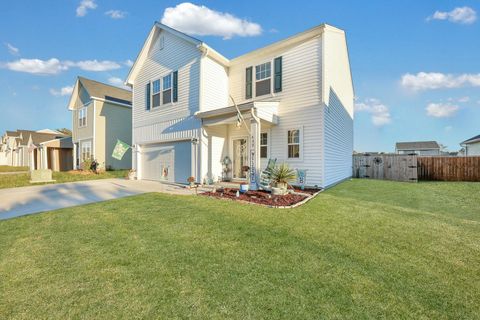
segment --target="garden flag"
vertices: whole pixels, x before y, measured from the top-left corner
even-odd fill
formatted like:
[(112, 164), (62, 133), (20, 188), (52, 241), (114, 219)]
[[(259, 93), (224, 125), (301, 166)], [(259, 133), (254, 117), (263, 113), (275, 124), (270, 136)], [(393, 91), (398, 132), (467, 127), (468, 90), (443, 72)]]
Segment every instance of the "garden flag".
[(117, 142), (112, 154), (112, 157), (118, 160), (120, 160), (122, 159), (124, 155), (130, 147), (129, 145), (122, 141), (117, 139)]

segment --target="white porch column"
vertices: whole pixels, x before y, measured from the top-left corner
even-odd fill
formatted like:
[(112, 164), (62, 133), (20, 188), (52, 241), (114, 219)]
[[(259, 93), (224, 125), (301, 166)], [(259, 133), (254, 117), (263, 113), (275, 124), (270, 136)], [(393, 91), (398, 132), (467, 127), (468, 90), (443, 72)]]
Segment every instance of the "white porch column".
[(73, 143), (73, 150), (72, 154), (73, 160), (73, 170), (77, 170), (77, 143)]
[(46, 146), (42, 146), (41, 150), (42, 160), (42, 169), (48, 169), (47, 147)]
[(250, 150), (249, 154), (250, 162), (250, 186), (249, 186), (251, 190), (258, 190), (258, 185), (260, 173), (260, 140), (261, 124), (259, 119), (254, 115), (254, 111), (252, 111), (253, 118), (251, 119), (250, 128)]

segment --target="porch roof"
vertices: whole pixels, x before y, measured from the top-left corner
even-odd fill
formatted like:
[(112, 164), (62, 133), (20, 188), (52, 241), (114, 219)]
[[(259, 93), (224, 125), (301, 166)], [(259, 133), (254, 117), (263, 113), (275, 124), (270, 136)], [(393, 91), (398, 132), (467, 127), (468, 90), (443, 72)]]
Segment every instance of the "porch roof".
[[(275, 125), (278, 124), (278, 109), (279, 101), (264, 101), (260, 102), (256, 101), (246, 103), (237, 105), (238, 108), (244, 118), (246, 119), (250, 118), (249, 113), (253, 110), (256, 116), (267, 123)], [(196, 112), (195, 116), (203, 121), (204, 125), (213, 125), (231, 123), (235, 123), (237, 118), (236, 119), (237, 111), (234, 105), (227, 107), (201, 112)]]

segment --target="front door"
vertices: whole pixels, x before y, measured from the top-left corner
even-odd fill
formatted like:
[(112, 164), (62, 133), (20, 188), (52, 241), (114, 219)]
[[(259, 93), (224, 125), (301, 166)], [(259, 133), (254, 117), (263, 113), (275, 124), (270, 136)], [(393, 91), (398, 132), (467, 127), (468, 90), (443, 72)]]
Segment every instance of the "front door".
[(248, 166), (248, 160), (247, 139), (245, 138), (237, 138), (233, 140), (233, 179), (247, 179), (247, 172), (243, 170), (243, 166)]

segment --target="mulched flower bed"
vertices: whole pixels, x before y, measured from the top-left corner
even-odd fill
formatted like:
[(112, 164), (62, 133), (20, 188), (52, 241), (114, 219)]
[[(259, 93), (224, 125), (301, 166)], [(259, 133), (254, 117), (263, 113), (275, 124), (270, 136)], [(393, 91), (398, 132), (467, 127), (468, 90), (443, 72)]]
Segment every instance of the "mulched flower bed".
[(306, 195), (292, 194), (288, 194), (281, 196), (274, 196), (270, 193), (265, 191), (260, 190), (256, 191), (249, 191), (245, 193), (240, 193), (240, 195), (237, 199), (236, 194), (238, 189), (228, 188), (218, 189), (217, 188), (216, 192), (206, 192), (201, 194), (201, 195), (234, 200), (238, 200), (250, 202), (263, 205), (283, 207), (284, 206), (290, 206), (302, 201), (308, 197)]
[[(308, 194), (312, 195), (322, 190), (318, 188), (309, 188), (307, 187), (303, 189), (303, 190), (299, 187), (294, 186), (293, 189), (295, 192)], [(289, 188), (290, 190), (290, 187)]]

